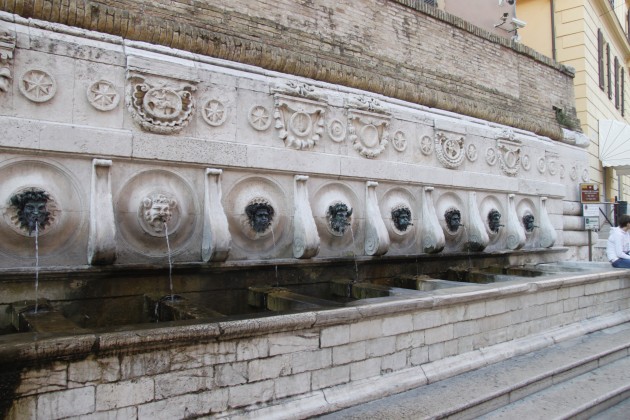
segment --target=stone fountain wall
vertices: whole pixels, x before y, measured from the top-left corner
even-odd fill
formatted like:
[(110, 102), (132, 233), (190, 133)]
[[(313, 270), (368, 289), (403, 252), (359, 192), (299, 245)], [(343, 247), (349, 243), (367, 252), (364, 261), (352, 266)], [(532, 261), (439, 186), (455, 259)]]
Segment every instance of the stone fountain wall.
[[(46, 191), (50, 216), (39, 232), (40, 266), (81, 266), (87, 264), (113, 264), (166, 263), (166, 230), (175, 263), (299, 258), (398, 255), (469, 250), (491, 252), (569, 245), (568, 258), (578, 255), (587, 238), (576, 232), (564, 231), (577, 198), (577, 184), (588, 180), (585, 136), (565, 129), (560, 142), (517, 128), (422, 106), (377, 94), (88, 31), (1, 14), (3, 83), (0, 117), (2, 155), (0, 159), (1, 268), (33, 266), (33, 233), (22, 227), (12, 198), (26, 190)], [(333, 228), (331, 208), (344, 204), (348, 213), (342, 229)], [(247, 206), (267, 207), (266, 220), (256, 226)], [(448, 226), (447, 215), (458, 211), (463, 226)], [(493, 210), (502, 215), (495, 229), (488, 222)], [(514, 53), (513, 60), (530, 64), (534, 58)], [(407, 219), (401, 226), (394, 213), (404, 209)], [(523, 219), (530, 214), (535, 220), (528, 229)], [(555, 77), (568, 75), (548, 66)], [(557, 95), (566, 95), (565, 87), (559, 84)]]

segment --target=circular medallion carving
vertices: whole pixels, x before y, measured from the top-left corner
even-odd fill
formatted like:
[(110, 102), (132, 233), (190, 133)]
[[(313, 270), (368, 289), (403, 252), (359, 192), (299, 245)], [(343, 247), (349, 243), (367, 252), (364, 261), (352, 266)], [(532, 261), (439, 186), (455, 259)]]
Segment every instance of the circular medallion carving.
[(546, 171), (547, 167), (547, 165), (545, 157), (540, 157), (537, 161), (537, 167), (538, 171), (542, 174)]
[(259, 131), (263, 131), (269, 128), (271, 124), (272, 120), (271, 114), (264, 106), (260, 105), (254, 105), (250, 110), (248, 114), (248, 120), (251, 126), (255, 129)]
[(562, 164), (559, 165), (559, 170), (560, 178), (563, 179), (564, 179), (565, 174), (566, 170), (564, 165)]
[(495, 149), (491, 147), (489, 147), (486, 151), (485, 158), (486, 156), (486, 161), (490, 166), (494, 166), (498, 160), (497, 153)]
[(361, 128), (360, 135), (361, 140), (365, 147), (370, 148), (374, 148), (379, 145), (379, 134), (378, 130), (373, 124), (368, 124)]
[(584, 182), (588, 182), (590, 180), (590, 176), (588, 170), (586, 169), (585, 168), (582, 172), (582, 179)]
[(159, 119), (163, 119), (167, 120), (172, 119), (182, 111), (182, 102), (180, 97), (174, 90), (166, 88), (152, 88), (147, 91), (143, 99), (143, 107), (147, 115)]
[(436, 155), (438, 159), (443, 166), (450, 169), (454, 169), (458, 167), (462, 164), (465, 155), (464, 150), (464, 137), (450, 138), (443, 133), (438, 133), (435, 138)]
[(522, 166), (524, 170), (529, 171), (531, 167), (531, 163), (529, 155), (523, 155), (522, 159), (521, 160), (521, 166)]
[(120, 100), (120, 96), (117, 92), (115, 86), (110, 82), (106, 80), (100, 80), (90, 85), (87, 90), (87, 98), (89, 103), (96, 109), (100, 111), (109, 111), (115, 109)]
[(313, 124), (311, 117), (308, 113), (299, 111), (293, 114), (289, 120), (289, 125), (290, 129), (295, 135), (300, 136), (305, 136), (309, 134), (312, 130)]
[(216, 127), (220, 126), (226, 121), (227, 115), (227, 111), (224, 105), (221, 101), (214, 99), (210, 99), (202, 106), (202, 116), (205, 122), (211, 126)]
[(335, 142), (339, 143), (345, 140), (346, 134), (346, 129), (343, 123), (337, 119), (333, 119), (328, 126), (328, 133), (331, 139)]
[(399, 152), (403, 152), (407, 147), (407, 140), (405, 135), (403, 131), (398, 130), (394, 135), (392, 141), (392, 147)]
[(476, 161), (478, 157), (478, 153), (477, 148), (474, 144), (469, 144), (466, 150), (466, 156), (468, 160), (472, 162)]
[(420, 141), (420, 149), (423, 154), (428, 156), (432, 153), (433, 149), (433, 142), (430, 136), (423, 136)]
[(551, 176), (556, 174), (558, 169), (555, 161), (552, 160), (548, 162), (548, 170)]
[(30, 69), (24, 73), (20, 79), (18, 86), (21, 93), (28, 99), (34, 102), (43, 103), (53, 98), (56, 92), (56, 82), (52, 75), (41, 69)]
[(570, 177), (572, 181), (576, 181), (578, 176), (578, 173), (577, 166), (573, 165), (571, 168), (570, 173)]

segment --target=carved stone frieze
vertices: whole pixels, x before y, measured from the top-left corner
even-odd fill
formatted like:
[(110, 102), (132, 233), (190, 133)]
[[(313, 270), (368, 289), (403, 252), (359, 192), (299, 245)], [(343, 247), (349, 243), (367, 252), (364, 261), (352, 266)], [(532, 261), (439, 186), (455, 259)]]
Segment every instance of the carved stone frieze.
[(110, 111), (117, 107), (120, 97), (113, 83), (106, 80), (100, 80), (88, 86), (87, 93), (87, 98), (89, 103), (96, 109), (100, 111)]
[(326, 104), (308, 99), (287, 96), (282, 94), (274, 94), (275, 102), (274, 120), (276, 120), (275, 127), (278, 131), (279, 138), (285, 142), (285, 146), (293, 149), (302, 150), (308, 150), (312, 149), (320, 139), (324, 129), (324, 118), (326, 110)]
[(0, 92), (7, 92), (12, 78), (12, 75), (10, 67), (13, 57), (16, 41), (15, 36), (5, 31), (0, 31)]
[(521, 160), (521, 164), (522, 168), (526, 171), (529, 171), (531, 168), (531, 163), (529, 155), (526, 154), (522, 156)]
[(45, 102), (53, 98), (56, 92), (57, 86), (54, 77), (44, 70), (36, 68), (31, 68), (24, 73), (20, 78), (18, 87), (21, 93), (28, 99), (34, 102), (41, 103)]
[(454, 169), (461, 165), (465, 156), (464, 147), (465, 140), (463, 136), (457, 137), (456, 138), (448, 137), (444, 132), (438, 132), (434, 138), (436, 154), (439, 161), (445, 168)]
[(498, 160), (501, 168), (504, 173), (509, 176), (516, 176), (520, 170), (521, 164), (521, 150), (522, 142), (515, 137), (513, 130), (509, 129), (504, 129), (496, 138), (496, 149), (498, 153)]
[(192, 82), (154, 77), (131, 73), (128, 77), (127, 107), (135, 122), (148, 131), (163, 134), (170, 134), (178, 132), (188, 125), (192, 118), (195, 105), (195, 101), (192, 93), (197, 89)]
[(498, 158), (497, 157), (497, 152), (494, 147), (490, 147), (486, 149), (486, 151), (485, 156), (487, 164), (493, 167), (496, 163)]
[(320, 90), (309, 84), (293, 80), (286, 80), (273, 84), (272, 93), (282, 94), (293, 97), (299, 97), (319, 101), (327, 101), (326, 95), (323, 94)]

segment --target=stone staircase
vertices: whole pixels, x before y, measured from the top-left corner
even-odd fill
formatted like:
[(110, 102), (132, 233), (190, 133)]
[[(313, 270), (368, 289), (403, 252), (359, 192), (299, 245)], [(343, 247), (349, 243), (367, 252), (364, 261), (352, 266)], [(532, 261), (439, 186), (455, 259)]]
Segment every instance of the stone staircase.
[(563, 419), (570, 418), (627, 419), (630, 406), (630, 323), (626, 323), (553, 345), (549, 347), (386, 398), (343, 410), (319, 418), (324, 419), (414, 419), (442, 418), (465, 419)]

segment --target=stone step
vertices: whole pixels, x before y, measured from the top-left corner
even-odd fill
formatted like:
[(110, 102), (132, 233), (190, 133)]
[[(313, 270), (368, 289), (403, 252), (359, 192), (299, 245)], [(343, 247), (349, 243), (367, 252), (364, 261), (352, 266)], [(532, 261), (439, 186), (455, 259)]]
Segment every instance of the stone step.
[(590, 420), (627, 420), (629, 416), (630, 410), (630, 397), (617, 404), (597, 414), (590, 417)]
[[(630, 323), (626, 323), (553, 345), (539, 350), (482, 368), (439, 381), (402, 393), (326, 415), (322, 419), (351, 419), (382, 418), (411, 419), (442, 418), (473, 419), (495, 411), (556, 385), (590, 373), (595, 377), (602, 376), (605, 383), (607, 372), (616, 378), (612, 390), (604, 391), (603, 395), (594, 395), (589, 399), (579, 396), (583, 409), (589, 409), (610, 398), (611, 404), (616, 404), (626, 391), (617, 383), (625, 381), (625, 386), (630, 386), (629, 352), (630, 346)], [(534, 414), (522, 415), (520, 418), (553, 418), (542, 411)], [(519, 418), (516, 414), (504, 418)], [(607, 405), (601, 405), (599, 409), (605, 409)], [(601, 370), (613, 363), (609, 369)]]
[(485, 420), (493, 420), (523, 418), (568, 419), (591, 418), (593, 414), (599, 413), (617, 404), (630, 398), (630, 357), (625, 357), (619, 360), (605, 365), (566, 381), (556, 384), (478, 418)]

